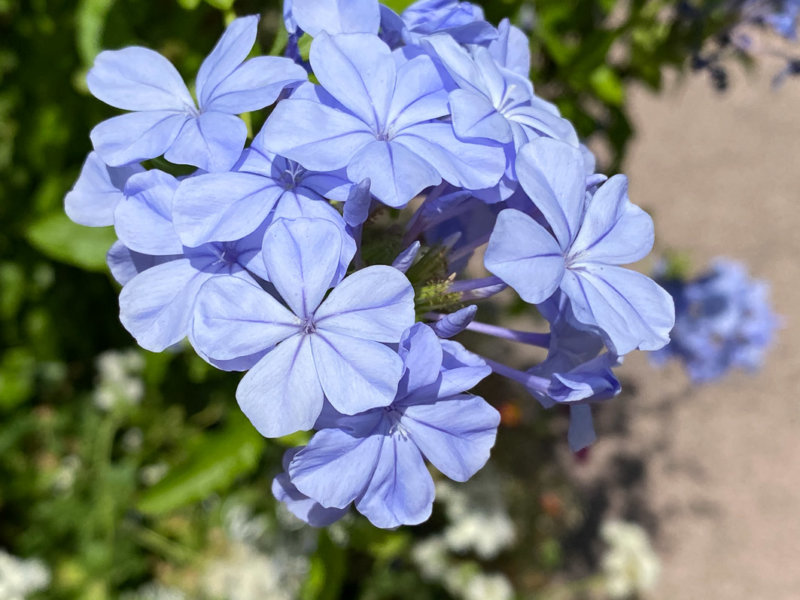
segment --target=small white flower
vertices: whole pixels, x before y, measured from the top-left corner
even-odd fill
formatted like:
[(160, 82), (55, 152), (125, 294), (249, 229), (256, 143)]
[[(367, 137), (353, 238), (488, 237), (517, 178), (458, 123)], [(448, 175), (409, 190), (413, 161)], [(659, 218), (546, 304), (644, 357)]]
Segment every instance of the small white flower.
[(423, 577), (430, 581), (441, 581), (450, 567), (450, 560), (447, 545), (444, 539), (439, 536), (432, 536), (418, 543), (413, 547), (411, 555), (413, 560), (418, 567)]
[(175, 588), (165, 586), (159, 583), (147, 583), (135, 592), (122, 595), (122, 600), (186, 600), (186, 596), (183, 591)]
[(98, 374), (94, 396), (95, 405), (102, 410), (111, 412), (116, 406), (137, 405), (144, 396), (144, 384), (140, 377), (141, 372), (144, 367), (144, 360), (141, 354), (133, 348), (125, 351), (110, 350), (100, 355), (97, 359), (96, 363)]
[(140, 481), (146, 486), (153, 486), (163, 479), (169, 471), (169, 466), (165, 463), (157, 463), (152, 465), (148, 465), (141, 468), (139, 473)]
[(512, 586), (508, 579), (502, 574), (485, 574), (481, 573), (476, 575), (470, 579), (462, 596), (463, 600), (511, 600), (515, 594)]
[(647, 592), (656, 585), (660, 572), (660, 562), (651, 545), (646, 531), (637, 524), (618, 521), (606, 521), (601, 528), (601, 536), (609, 547), (602, 559), (601, 565), (606, 579), (606, 590), (611, 598), (620, 599)]
[(46, 589), (49, 585), (51, 576), (48, 568), (40, 561), (35, 559), (27, 560), (18, 558), (0, 550), (0, 597), (4, 600), (23, 600), (33, 593)]
[(490, 476), (483, 475), (477, 477), (466, 484), (457, 487), (444, 481), (437, 484), (437, 499), (444, 503), (447, 516), (450, 522), (444, 533), (448, 547), (454, 552), (463, 553), (474, 551), (481, 559), (488, 560), (493, 559), (501, 552), (514, 544), (516, 537), (515, 527), (505, 507), (499, 484)]

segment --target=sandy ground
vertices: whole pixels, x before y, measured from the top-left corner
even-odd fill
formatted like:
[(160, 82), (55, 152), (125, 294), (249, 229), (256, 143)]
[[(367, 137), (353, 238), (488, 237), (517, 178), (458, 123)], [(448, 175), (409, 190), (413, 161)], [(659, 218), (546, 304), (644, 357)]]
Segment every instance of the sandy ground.
[[(658, 247), (687, 250), (698, 267), (720, 254), (747, 262), (753, 275), (771, 281), (775, 308), (786, 318), (784, 328), (765, 368), (756, 377), (738, 373), (721, 382), (690, 391), (685, 375), (676, 366), (659, 372), (648, 365), (645, 356), (633, 356), (620, 372), (636, 388), (635, 396), (621, 399), (627, 427), (599, 442), (590, 462), (600, 465), (642, 464), (630, 477), (617, 478), (622, 496), (610, 509), (641, 521), (656, 533), (656, 546), (663, 561), (661, 584), (652, 596), (658, 600), (675, 600), (703, 598), (734, 600), (795, 600), (800, 598), (800, 274), (800, 81), (793, 81), (776, 93), (770, 89), (768, 72), (736, 75), (727, 95), (716, 94), (703, 76), (672, 85), (658, 97), (634, 89), (632, 103), (639, 133), (625, 169), (631, 180), (631, 198), (654, 213)], [(631, 513), (631, 494), (645, 507)], [(600, 429), (618, 427), (601, 416)]]

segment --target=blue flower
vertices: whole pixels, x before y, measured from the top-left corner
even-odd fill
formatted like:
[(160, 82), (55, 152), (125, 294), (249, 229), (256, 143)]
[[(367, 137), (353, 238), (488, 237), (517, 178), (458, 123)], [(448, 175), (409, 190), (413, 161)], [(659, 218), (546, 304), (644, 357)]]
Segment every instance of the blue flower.
[(762, 366), (765, 354), (772, 343), (779, 322), (770, 305), (768, 287), (764, 282), (751, 279), (742, 264), (718, 258), (709, 271), (690, 281), (666, 281), (665, 286), (675, 299), (677, 316), (669, 345), (652, 356), (657, 363), (672, 357), (678, 358), (684, 363), (692, 380), (699, 383), (718, 379), (734, 368), (742, 368), (753, 372)]
[(585, 168), (580, 150), (558, 141), (540, 138), (522, 148), (517, 163), (517, 172), (521, 185), (550, 228), (550, 231), (528, 214), (515, 209), (506, 209), (499, 214), (485, 257), (486, 268), (514, 288), (525, 301), (538, 305), (548, 299), (559, 289), (568, 297), (576, 322), (584, 327), (599, 328), (610, 348), (620, 356), (635, 349), (656, 350), (667, 344), (674, 321), (674, 305), (668, 293), (646, 276), (619, 266), (637, 261), (647, 255), (652, 247), (654, 237), (652, 219), (643, 211), (629, 202), (627, 194), (627, 179), (623, 176), (612, 177), (587, 199)]
[(156, 169), (129, 177), (124, 190), (125, 198), (118, 203), (114, 215), (115, 228), (120, 241), (109, 254), (109, 262), (115, 275), (124, 285), (120, 298), (120, 320), (143, 348), (157, 352), (177, 343), (189, 334), (194, 304), (199, 288), (211, 277), (228, 276), (254, 281), (249, 273), (263, 271), (259, 264), (263, 229), (235, 242), (204, 244), (195, 248), (185, 247), (181, 242), (172, 223), (172, 208), (174, 193), (180, 183), (173, 177)]
[(450, 341), (454, 353), (446, 351), (431, 329), (418, 323), (403, 336), (399, 351), (403, 358), (404, 372), (396, 398), (389, 406), (350, 416), (325, 409), (317, 423), (318, 431), (307, 445), (292, 456), (278, 492), (294, 513), (310, 521), (309, 504), (318, 512), (322, 509), (343, 511), (351, 503), (375, 525), (384, 528), (420, 523), (430, 516), (434, 495), (433, 481), (425, 465), (426, 458), (445, 475), (457, 481), (466, 481), (486, 463), (495, 440), (500, 414), (481, 398), (463, 393), (491, 371), (473, 356), (464, 363), (463, 348)]
[(294, 162), (275, 155), (266, 150), (262, 131), (254, 140), (235, 167), (233, 172), (202, 174), (185, 179), (177, 190), (174, 203), (174, 218), (175, 228), (185, 246), (194, 246), (213, 241), (231, 241), (243, 238), (262, 225), (268, 219), (309, 217), (326, 219), (343, 224), (341, 216), (324, 198), (345, 201), (352, 185), (342, 173), (320, 173), (309, 171)]
[(502, 174), (505, 164), (502, 147), (461, 142), (455, 137), (451, 124), (440, 119), (448, 116), (447, 95), (435, 66), (428, 56), (419, 56), (410, 60), (391, 52), (388, 46), (376, 37), (368, 34), (328, 35), (322, 32), (312, 43), (310, 60), (315, 75), (323, 87), (304, 86), (290, 98), (279, 103), (263, 127), (264, 145), (267, 150), (295, 161), (311, 171), (331, 172), (346, 167), (348, 179), (356, 183), (370, 178), (372, 195), (391, 207), (403, 207), (421, 191), (444, 180), (463, 187), (478, 189), (494, 186)]
[(404, 275), (390, 266), (368, 266), (341, 281), (339, 265), (342, 241), (339, 228), (325, 220), (298, 219), (291, 221), (281, 219), (271, 226), (264, 237), (263, 258), (269, 280), (285, 305), (255, 283), (244, 281), (210, 281), (199, 291), (192, 340), (196, 347), (212, 359), (225, 361), (260, 354), (264, 356), (244, 377), (237, 390), (238, 403), (257, 429), (266, 437), (278, 437), (311, 428), (322, 409), (324, 397), (338, 410), (348, 415), (391, 403), (402, 373), (402, 359), (385, 344), (398, 342), (402, 334), (414, 321), (414, 291)]
[(132, 47), (100, 53), (87, 77), (89, 88), (94, 96), (112, 106), (133, 112), (107, 120), (95, 127), (91, 134), (95, 150), (107, 165), (119, 166), (164, 155), (170, 162), (193, 165), (207, 171), (227, 171), (238, 160), (247, 138), (246, 124), (236, 115), (263, 108), (274, 102), (285, 87), (307, 79), (306, 71), (287, 58), (257, 57), (244, 62), (256, 39), (258, 16), (238, 18), (230, 25), (215, 48), (202, 64), (197, 77), (198, 108), (177, 70), (160, 54), (142, 47)]

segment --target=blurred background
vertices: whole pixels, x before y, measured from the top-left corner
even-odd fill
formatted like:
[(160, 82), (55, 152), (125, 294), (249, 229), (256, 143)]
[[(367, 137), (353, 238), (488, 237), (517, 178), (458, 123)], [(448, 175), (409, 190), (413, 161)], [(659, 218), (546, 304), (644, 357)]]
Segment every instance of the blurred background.
[[(531, 34), (536, 92), (557, 104), (596, 151), (605, 172), (625, 172), (631, 180), (631, 199), (654, 215), (658, 251), (679, 255), (686, 273), (697, 273), (719, 254), (741, 260), (757, 278), (769, 281), (784, 327), (760, 374), (737, 373), (711, 384), (693, 386), (677, 362), (657, 371), (642, 353), (630, 357), (620, 371), (624, 394), (595, 411), (599, 440), (589, 451), (573, 456), (565, 445), (566, 413), (539, 411), (521, 389), (491, 378), (479, 390), (504, 416), (491, 465), (465, 486), (439, 482), (433, 519), (419, 527), (383, 532), (354, 516), (323, 532), (307, 528), (275, 504), (268, 488), (285, 449), (303, 438), (266, 441), (240, 415), (233, 396), (239, 376), (214, 370), (188, 350), (153, 355), (138, 349), (118, 321), (117, 288), (104, 264), (114, 231), (78, 227), (63, 214), (63, 201), (90, 150), (89, 129), (115, 112), (89, 96), (84, 77), (99, 50), (139, 44), (164, 53), (189, 81), (233, 15), (262, 13), (261, 49), (280, 51), (281, 6), (271, 0), (0, 0), (0, 599), (190, 599), (211, 600), (452, 598), (466, 600), (648, 598), (796, 599), (800, 582), (800, 489), (797, 319), (800, 302), (800, 213), (796, 206), (800, 184), (800, 82), (789, 78), (776, 90), (774, 75), (787, 72), (786, 55), (776, 52), (749, 53), (730, 47), (730, 34), (740, 16), (727, 2), (681, 2), (665, 0), (495, 0), (483, 2), (491, 22), (508, 15)], [(400, 11), (408, 2), (387, 2)]]

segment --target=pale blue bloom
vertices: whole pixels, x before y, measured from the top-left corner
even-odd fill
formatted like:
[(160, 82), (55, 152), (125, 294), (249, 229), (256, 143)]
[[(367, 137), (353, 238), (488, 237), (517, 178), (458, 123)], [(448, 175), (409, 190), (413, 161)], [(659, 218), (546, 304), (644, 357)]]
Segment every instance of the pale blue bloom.
[(201, 66), (196, 81), (199, 109), (175, 67), (158, 53), (140, 46), (100, 53), (87, 77), (88, 86), (94, 96), (112, 106), (133, 112), (107, 120), (95, 127), (91, 134), (95, 150), (106, 164), (120, 166), (164, 155), (170, 162), (193, 165), (207, 171), (227, 171), (238, 160), (247, 138), (246, 124), (236, 115), (263, 108), (273, 103), (285, 87), (307, 79), (307, 73), (288, 58), (258, 57), (245, 61), (255, 41), (259, 18), (251, 16), (237, 19), (229, 26), (217, 45)]
[[(491, 370), (473, 355), (464, 362), (464, 350), (448, 351), (458, 344), (451, 342), (447, 351), (429, 327), (418, 323), (404, 335), (398, 351), (403, 358), (404, 372), (397, 395), (391, 405), (351, 416), (343, 415), (331, 409), (323, 411), (316, 426), (318, 430), (307, 446), (292, 456), (287, 469), (288, 481), (284, 479), (282, 489), (289, 483), (296, 494), (289, 498), (288, 507), (299, 516), (315, 517), (306, 508), (313, 502), (314, 509), (345, 510), (351, 503), (375, 525), (384, 528), (420, 523), (430, 516), (434, 495), (433, 482), (425, 464), (426, 458), (445, 475), (457, 481), (466, 481), (487, 462), (500, 420), (498, 413), (481, 398), (463, 393), (487, 375)], [(289, 493), (278, 496), (285, 501)]]
[(640, 260), (650, 252), (654, 238), (652, 218), (627, 199), (627, 179), (623, 176), (612, 177), (591, 196), (587, 193), (585, 168), (580, 150), (561, 142), (542, 138), (522, 147), (517, 163), (517, 171), (522, 187), (542, 215), (550, 230), (525, 213), (515, 209), (506, 209), (499, 214), (485, 257), (486, 268), (516, 290), (525, 301), (535, 304), (543, 303), (559, 289), (569, 298), (575, 321), (583, 326), (599, 328), (612, 351), (621, 356), (635, 349), (656, 350), (667, 344), (674, 321), (674, 305), (668, 293), (646, 276), (619, 266)]
[(330, 35), (323, 33), (314, 39), (311, 49), (311, 65), (323, 88), (305, 88), (278, 104), (263, 128), (265, 148), (315, 171), (330, 172), (346, 167), (348, 179), (356, 183), (370, 178), (372, 195), (391, 207), (402, 207), (424, 189), (445, 181), (473, 190), (494, 186), (502, 174), (505, 162), (502, 147), (489, 145), (465, 143), (457, 139), (450, 124), (441, 118), (448, 116), (447, 93), (443, 88), (441, 78), (430, 58), (422, 55), (408, 61), (376, 37), (368, 34)]
[(390, 266), (369, 266), (342, 280), (339, 265), (342, 241), (339, 228), (325, 220), (298, 219), (289, 221), (282, 219), (270, 226), (264, 238), (263, 257), (269, 280), (285, 305), (252, 281), (210, 281), (199, 292), (192, 339), (197, 348), (212, 359), (226, 361), (261, 353), (265, 356), (245, 375), (237, 390), (237, 401), (254, 426), (266, 437), (278, 437), (311, 428), (322, 410), (324, 397), (339, 411), (351, 414), (392, 403), (402, 372), (402, 359), (386, 344), (398, 342), (404, 330), (414, 322), (414, 291), (404, 275)]
[(779, 320), (775, 315), (769, 300), (769, 287), (765, 282), (751, 279), (743, 265), (734, 261), (718, 259), (707, 272), (688, 282), (674, 280), (663, 282), (675, 300), (677, 317), (670, 344), (652, 356), (655, 362), (662, 362), (673, 357), (682, 361), (693, 381), (699, 383), (718, 379), (734, 368), (742, 368), (753, 372), (763, 365), (766, 352), (773, 343)]

